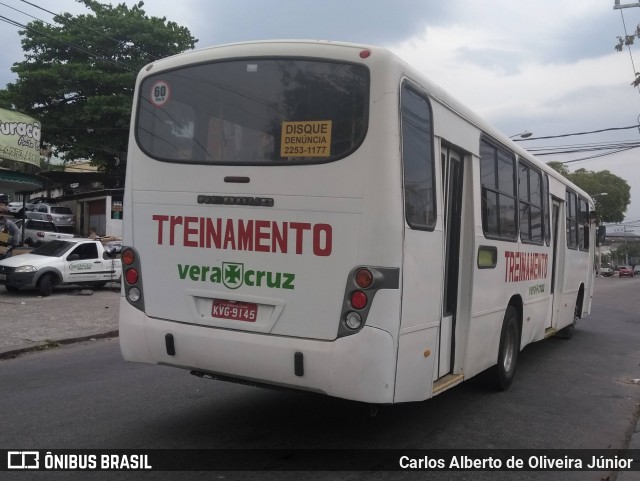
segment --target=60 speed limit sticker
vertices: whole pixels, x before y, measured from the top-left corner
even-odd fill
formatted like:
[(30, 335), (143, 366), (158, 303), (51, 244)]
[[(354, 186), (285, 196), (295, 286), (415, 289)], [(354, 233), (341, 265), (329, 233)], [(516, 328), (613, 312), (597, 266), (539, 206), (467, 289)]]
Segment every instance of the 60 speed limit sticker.
[(161, 107), (169, 100), (171, 91), (169, 84), (165, 81), (158, 81), (152, 85), (150, 94), (151, 98), (151, 102), (157, 107)]

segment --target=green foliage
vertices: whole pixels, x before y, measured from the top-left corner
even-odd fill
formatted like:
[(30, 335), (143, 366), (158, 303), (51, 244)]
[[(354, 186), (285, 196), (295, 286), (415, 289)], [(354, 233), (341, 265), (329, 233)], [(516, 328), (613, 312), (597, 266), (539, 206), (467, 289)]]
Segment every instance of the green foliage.
[[(579, 169), (570, 174), (569, 179), (588, 193), (593, 196), (595, 195), (596, 209), (599, 219), (603, 222), (622, 222), (624, 219), (624, 215), (630, 202), (630, 186), (625, 180), (606, 170), (596, 172), (583, 169)], [(606, 193), (608, 195), (596, 195), (596, 194)]]
[(0, 91), (0, 106), (11, 107), (39, 119), (43, 127), (43, 142), (52, 145), (54, 154), (66, 161), (89, 158), (105, 175), (104, 184), (108, 187), (123, 185), (129, 126), (136, 75), (141, 68), (156, 59), (176, 54), (194, 47), (197, 41), (186, 28), (162, 18), (146, 16), (142, 1), (130, 8), (124, 3), (115, 6), (102, 4), (94, 0), (77, 0), (89, 9), (92, 13), (76, 16), (66, 13), (55, 16), (53, 25), (37, 21), (29, 22), (27, 30), (20, 31), (25, 60), (14, 64), (11, 70), (18, 75), (18, 80)]
[(640, 259), (640, 242), (636, 241), (631, 241), (629, 240), (623, 244), (619, 245), (617, 249), (611, 249), (611, 262), (617, 265), (623, 265), (627, 264), (636, 265), (638, 264), (637, 260)]
[(567, 178), (570, 174), (570, 172), (566, 166), (560, 162), (554, 161), (552, 161), (547, 163), (547, 165), (562, 175)]
[[(624, 46), (628, 46), (633, 45), (636, 38), (640, 38), (640, 25), (638, 25), (634, 33), (630, 35), (625, 35), (625, 38), (618, 36), (618, 43), (614, 47), (618, 52), (622, 52)], [(637, 87), (640, 83), (640, 73), (636, 72), (636, 77), (631, 84), (633, 87)]]
[[(569, 172), (565, 165), (559, 162), (550, 162), (546, 164), (555, 170), (584, 190), (594, 198), (596, 205), (596, 210), (600, 221), (612, 223), (621, 222), (624, 220), (624, 215), (630, 202), (630, 187), (626, 181), (607, 170), (596, 172), (583, 169), (579, 169), (573, 172)], [(596, 195), (604, 193), (608, 195)]]

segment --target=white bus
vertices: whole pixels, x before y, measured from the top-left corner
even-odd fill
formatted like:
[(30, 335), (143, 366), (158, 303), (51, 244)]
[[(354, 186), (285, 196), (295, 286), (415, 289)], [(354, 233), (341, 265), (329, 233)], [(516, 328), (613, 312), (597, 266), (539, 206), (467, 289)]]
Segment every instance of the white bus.
[(265, 41), (214, 47), (186, 53), (152, 63), (139, 73), (135, 92), (126, 176), (123, 235), (125, 272), (120, 310), (120, 344), (125, 360), (179, 367), (203, 377), (259, 385), (300, 389), (363, 402), (389, 404), (427, 399), (483, 371), (503, 390), (512, 382), (519, 352), (529, 344), (558, 333), (571, 336), (576, 320), (590, 312), (594, 275), (594, 243), (593, 202), (587, 194), (501, 134), (389, 51), (374, 47), (318, 41)]

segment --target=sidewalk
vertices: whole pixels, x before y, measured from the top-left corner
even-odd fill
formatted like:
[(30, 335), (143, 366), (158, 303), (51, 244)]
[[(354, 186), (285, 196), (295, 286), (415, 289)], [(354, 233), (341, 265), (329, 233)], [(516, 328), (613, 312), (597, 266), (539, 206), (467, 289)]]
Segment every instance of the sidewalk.
[(21, 353), (52, 346), (96, 338), (118, 337), (118, 318), (120, 294), (120, 284), (114, 283), (100, 289), (88, 289), (65, 287), (55, 289), (50, 297), (40, 297), (36, 291), (30, 290), (21, 291), (16, 294), (10, 294), (0, 285), (0, 360), (14, 357)]

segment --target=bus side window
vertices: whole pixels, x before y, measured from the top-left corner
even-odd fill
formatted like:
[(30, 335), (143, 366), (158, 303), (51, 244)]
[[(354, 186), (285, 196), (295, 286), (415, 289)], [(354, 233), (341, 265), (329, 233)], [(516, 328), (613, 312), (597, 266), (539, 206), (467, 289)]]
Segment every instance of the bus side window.
[(407, 223), (412, 229), (429, 230), (434, 229), (436, 217), (434, 161), (431, 110), (428, 101), (404, 83), (401, 96), (402, 120), (402, 158), (404, 178), (405, 214)]
[(481, 138), (480, 147), (480, 167), (483, 209), (482, 214), (483, 229), (486, 237), (513, 241), (517, 240), (518, 225), (517, 221), (518, 215), (516, 189), (516, 163), (514, 155), (497, 147)]

